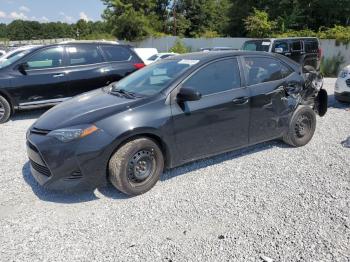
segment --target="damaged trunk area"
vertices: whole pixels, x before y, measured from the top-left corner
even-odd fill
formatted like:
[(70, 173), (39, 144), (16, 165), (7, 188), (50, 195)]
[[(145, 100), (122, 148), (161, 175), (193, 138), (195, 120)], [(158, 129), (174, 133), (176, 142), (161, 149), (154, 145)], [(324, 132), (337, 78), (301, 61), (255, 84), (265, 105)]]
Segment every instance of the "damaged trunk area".
[(296, 109), (299, 105), (303, 105), (310, 106), (321, 118), (327, 113), (328, 107), (328, 95), (326, 90), (322, 88), (323, 86), (323, 78), (321, 73), (315, 70), (309, 66), (304, 66), (302, 74), (304, 78), (304, 86), (292, 85), (288, 87), (285, 91), (289, 99), (293, 99), (295, 104)]

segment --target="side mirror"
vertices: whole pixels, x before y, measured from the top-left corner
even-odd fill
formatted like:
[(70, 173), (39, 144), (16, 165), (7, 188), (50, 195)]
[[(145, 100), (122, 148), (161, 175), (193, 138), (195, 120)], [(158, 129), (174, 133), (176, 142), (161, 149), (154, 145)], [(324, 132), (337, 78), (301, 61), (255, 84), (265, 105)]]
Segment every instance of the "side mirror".
[(28, 65), (27, 63), (23, 63), (18, 66), (18, 71), (24, 75), (28, 75), (27, 74), (26, 70), (28, 69)]
[(284, 49), (283, 51), (283, 48), (275, 48), (274, 51), (275, 53), (279, 53), (279, 54), (283, 53)]
[(178, 102), (193, 101), (195, 101), (200, 100), (202, 96), (200, 92), (199, 92), (193, 88), (189, 87), (182, 87), (177, 95), (177, 98)]

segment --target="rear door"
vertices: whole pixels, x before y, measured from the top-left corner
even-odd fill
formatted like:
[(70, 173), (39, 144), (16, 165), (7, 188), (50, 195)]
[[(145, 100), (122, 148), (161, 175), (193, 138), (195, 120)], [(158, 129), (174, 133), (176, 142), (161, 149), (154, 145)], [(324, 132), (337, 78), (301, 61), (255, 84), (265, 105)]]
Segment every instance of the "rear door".
[(244, 64), (247, 82), (251, 97), (250, 103), (251, 111), (249, 137), (250, 143), (256, 143), (279, 137), (285, 129), (288, 119), (290, 111), (289, 105), (285, 90), (290, 82), (294, 82), (291, 76), (294, 71), (290, 67), (279, 60), (271, 57), (255, 56), (244, 56)]
[(249, 92), (247, 88), (242, 87), (239, 66), (236, 58), (227, 58), (212, 62), (201, 68), (181, 84), (182, 87), (190, 87), (198, 91), (202, 94), (202, 98), (197, 101), (189, 101), (182, 104), (174, 101), (172, 105), (173, 123), (174, 132), (177, 146), (183, 160), (195, 159), (204, 156), (220, 152), (248, 144), (249, 108)]
[(68, 58), (68, 76), (70, 81), (69, 86), (69, 90), (70, 96), (74, 96), (88, 91), (102, 87), (108, 84), (108, 80), (107, 76), (108, 70), (105, 68), (108, 66), (96, 44), (79, 44), (73, 45), (66, 46), (66, 50)]
[(101, 45), (100, 47), (108, 64), (105, 68), (105, 73), (107, 77), (109, 83), (118, 81), (135, 71), (138, 67), (142, 67), (143, 63), (129, 48), (125, 46), (113, 45), (109, 45)]
[(26, 64), (26, 74), (21, 73), (16, 69), (11, 72), (11, 88), (9, 91), (13, 97), (15, 97), (20, 106), (29, 106), (49, 103), (53, 103), (62, 101), (69, 96), (68, 91), (68, 82), (69, 80), (65, 70), (65, 59), (64, 48), (59, 46), (54, 46), (38, 50), (32, 55), (27, 56), (20, 61), (20, 63)]

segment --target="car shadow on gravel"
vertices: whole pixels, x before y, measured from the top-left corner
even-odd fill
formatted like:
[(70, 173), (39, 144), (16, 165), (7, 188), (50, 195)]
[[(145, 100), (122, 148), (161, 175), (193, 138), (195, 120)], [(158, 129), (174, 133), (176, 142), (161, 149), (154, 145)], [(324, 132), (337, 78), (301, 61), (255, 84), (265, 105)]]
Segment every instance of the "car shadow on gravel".
[(184, 174), (214, 165), (219, 164), (226, 161), (231, 160), (247, 155), (253, 154), (262, 151), (270, 149), (275, 147), (284, 148), (289, 148), (290, 146), (278, 140), (266, 142), (237, 150), (232, 151), (212, 157), (201, 160), (196, 161), (173, 169), (168, 170), (162, 175), (161, 180), (162, 181), (168, 180)]
[(57, 192), (46, 189), (39, 185), (31, 174), (29, 162), (27, 162), (22, 169), (22, 174), (25, 181), (31, 188), (34, 194), (41, 200), (49, 202), (70, 204), (86, 202), (97, 200), (99, 199), (98, 194), (95, 193), (99, 193), (108, 198), (117, 199), (126, 199), (129, 197), (124, 194), (116, 190), (113, 186), (109, 184), (105, 186), (95, 189), (85, 190), (74, 192)]
[(331, 108), (341, 109), (348, 110), (350, 111), (350, 103), (340, 102), (336, 100), (334, 94), (332, 94), (328, 96), (328, 107)]
[(28, 110), (18, 111), (10, 118), (10, 122), (11, 121), (28, 120), (40, 118), (39, 117), (46, 112), (49, 108), (46, 108), (46, 109)]

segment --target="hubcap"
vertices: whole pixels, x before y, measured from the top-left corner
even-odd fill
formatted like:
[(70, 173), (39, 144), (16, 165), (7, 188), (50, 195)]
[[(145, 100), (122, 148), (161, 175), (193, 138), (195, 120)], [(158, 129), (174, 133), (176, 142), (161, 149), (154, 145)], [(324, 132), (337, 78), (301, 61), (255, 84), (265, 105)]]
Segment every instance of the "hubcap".
[(297, 137), (301, 138), (307, 135), (311, 130), (311, 119), (306, 115), (301, 115), (296, 122), (295, 130)]
[(128, 178), (131, 183), (139, 185), (148, 181), (154, 172), (156, 164), (154, 156), (154, 149), (144, 149), (139, 151), (129, 160), (128, 167)]
[(4, 106), (0, 101), (0, 119), (4, 116), (5, 112), (5, 110)]

